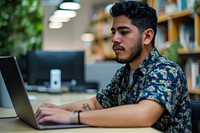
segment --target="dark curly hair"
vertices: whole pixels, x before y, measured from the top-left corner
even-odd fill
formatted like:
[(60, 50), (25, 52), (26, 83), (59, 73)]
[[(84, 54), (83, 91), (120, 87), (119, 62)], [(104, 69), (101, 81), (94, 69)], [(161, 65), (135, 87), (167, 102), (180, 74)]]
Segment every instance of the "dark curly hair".
[(140, 33), (143, 33), (146, 29), (151, 28), (152, 28), (154, 32), (154, 36), (152, 42), (152, 46), (154, 46), (156, 33), (157, 31), (157, 15), (155, 9), (151, 8), (148, 4), (136, 1), (120, 1), (122, 2), (118, 2), (113, 5), (110, 11), (110, 13), (112, 17), (116, 17), (119, 16), (124, 15), (130, 19), (132, 24), (136, 26), (139, 29)]

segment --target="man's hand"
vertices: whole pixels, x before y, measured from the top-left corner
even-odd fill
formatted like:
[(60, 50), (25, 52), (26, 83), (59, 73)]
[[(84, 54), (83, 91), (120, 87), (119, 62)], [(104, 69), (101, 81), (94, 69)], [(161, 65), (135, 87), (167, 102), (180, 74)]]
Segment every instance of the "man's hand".
[(38, 123), (42, 124), (51, 122), (56, 123), (69, 123), (69, 113), (71, 113), (63, 109), (59, 106), (53, 104), (45, 103), (41, 105), (37, 110), (35, 114), (36, 118), (36, 119), (38, 122)]

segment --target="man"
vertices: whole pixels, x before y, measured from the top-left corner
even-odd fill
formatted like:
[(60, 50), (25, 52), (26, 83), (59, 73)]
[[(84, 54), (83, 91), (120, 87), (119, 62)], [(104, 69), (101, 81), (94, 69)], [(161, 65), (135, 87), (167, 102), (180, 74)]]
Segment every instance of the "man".
[[(120, 63), (125, 63), (125, 66), (118, 70), (107, 87), (100, 90), (95, 97), (74, 103), (58, 106), (50, 104), (43, 104), (36, 112), (36, 117), (39, 123), (53, 122), (60, 123), (83, 123), (91, 126), (110, 127), (149, 127), (151, 126), (165, 132), (191, 132), (191, 111), (188, 90), (184, 74), (178, 65), (168, 60), (157, 52), (157, 50), (154, 46), (155, 37), (157, 29), (157, 20), (156, 11), (144, 3), (133, 1), (125, 1), (117, 3), (112, 7), (110, 12), (113, 17), (112, 35), (113, 49), (116, 55), (116, 61)], [(75, 110), (83, 110), (76, 113), (71, 112)]]

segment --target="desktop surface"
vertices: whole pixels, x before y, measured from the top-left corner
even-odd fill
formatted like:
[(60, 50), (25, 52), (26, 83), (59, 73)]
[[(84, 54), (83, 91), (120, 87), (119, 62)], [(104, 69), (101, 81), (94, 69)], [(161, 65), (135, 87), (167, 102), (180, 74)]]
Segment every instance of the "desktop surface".
[[(13, 108), (1, 108), (0, 106), (0, 129), (2, 133), (7, 132), (13, 132), (28, 133), (26, 132), (33, 133), (41, 132), (45, 133), (48, 132), (48, 133), (52, 132), (53, 133), (62, 133), (66, 132), (75, 133), (103, 133), (108, 133), (112, 132), (119, 133), (128, 133), (133, 132), (138, 133), (147, 133), (145, 132), (152, 133), (156, 133), (160, 132), (155, 129), (151, 128), (106, 128), (94, 127), (74, 128), (65, 129), (47, 130), (37, 130), (30, 126), (26, 124), (17, 118)], [(96, 95), (94, 94), (96, 93), (91, 94), (85, 93), (74, 93), (54, 94), (49, 94), (33, 92), (28, 92), (29, 98), (33, 107), (34, 111), (44, 102), (48, 102), (60, 105), (61, 104), (69, 103), (77, 101), (84, 99), (90, 98)], [(4, 117), (9, 117), (7, 118), (2, 118)]]
[(12, 119), (0, 119), (0, 125), (1, 133), (10, 133), (14, 132), (25, 133), (60, 133), (67, 133), (65, 132), (72, 133), (109, 133), (113, 132), (118, 133), (158, 133), (160, 132), (152, 128), (105, 128), (95, 127), (77, 128), (62, 129), (50, 130), (38, 130), (31, 127), (27, 125), (20, 120), (18, 119), (14, 119), (14, 118)]

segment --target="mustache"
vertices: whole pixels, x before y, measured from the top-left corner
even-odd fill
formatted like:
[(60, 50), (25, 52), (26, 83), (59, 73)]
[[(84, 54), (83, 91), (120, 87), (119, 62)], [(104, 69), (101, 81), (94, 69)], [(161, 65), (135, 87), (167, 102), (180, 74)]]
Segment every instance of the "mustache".
[(117, 44), (114, 44), (112, 48), (114, 50), (125, 50), (125, 48), (124, 47)]

